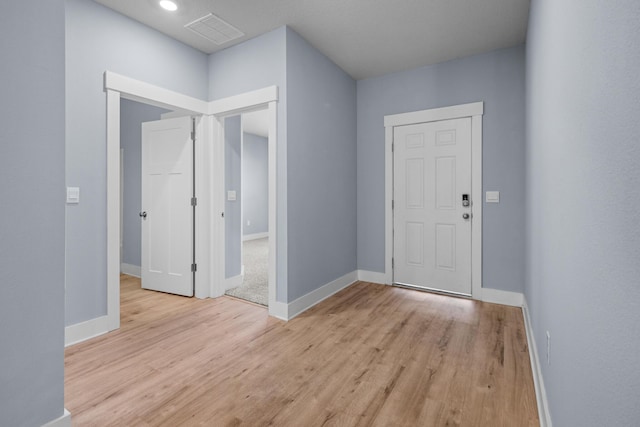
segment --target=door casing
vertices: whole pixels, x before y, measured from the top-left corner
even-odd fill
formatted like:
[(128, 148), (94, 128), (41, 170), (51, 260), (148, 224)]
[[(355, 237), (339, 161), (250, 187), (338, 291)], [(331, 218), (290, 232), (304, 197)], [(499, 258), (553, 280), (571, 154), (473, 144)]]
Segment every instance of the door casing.
[[(217, 175), (221, 171), (219, 161), (222, 150), (219, 137), (222, 131), (219, 121), (222, 117), (254, 109), (267, 108), (269, 112), (270, 129), (269, 134), (269, 234), (277, 237), (276, 222), (277, 213), (276, 194), (276, 133), (278, 86), (272, 86), (210, 102), (201, 100), (108, 71), (104, 72), (104, 88), (106, 95), (107, 124), (106, 128), (107, 182), (107, 315), (92, 321), (89, 329), (83, 327), (83, 337), (66, 339), (75, 342), (120, 328), (120, 103), (121, 97), (159, 107), (174, 110), (200, 118), (196, 120), (196, 190), (198, 194), (198, 209), (196, 215), (196, 223), (199, 231), (196, 240), (197, 271), (196, 275), (195, 296), (199, 298), (215, 297), (223, 287), (220, 277), (224, 260), (224, 249), (214, 243), (220, 240), (221, 224), (219, 213), (223, 211), (222, 203), (224, 191), (223, 184)], [(269, 256), (269, 315), (282, 318), (284, 303), (276, 302), (276, 239), (270, 239)], [(284, 254), (284, 264), (286, 268), (286, 243), (280, 252)]]
[(472, 185), (471, 198), (473, 205), (473, 220), (471, 250), (471, 263), (472, 299), (482, 299), (482, 156), (482, 117), (484, 108), (483, 101), (465, 104), (384, 116), (385, 136), (385, 276), (385, 284), (393, 284), (393, 269), (392, 265), (393, 251), (393, 212), (392, 208), (393, 192), (393, 154), (392, 150), (394, 127), (422, 123), (462, 118), (471, 117), (471, 153)]

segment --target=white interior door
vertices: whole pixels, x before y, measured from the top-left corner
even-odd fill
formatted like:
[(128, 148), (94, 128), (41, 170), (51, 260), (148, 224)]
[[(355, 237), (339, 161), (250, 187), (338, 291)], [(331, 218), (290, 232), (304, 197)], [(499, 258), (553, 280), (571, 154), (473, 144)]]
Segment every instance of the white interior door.
[(142, 127), (142, 253), (141, 278), (142, 288), (188, 296), (193, 296), (193, 275), (191, 269), (193, 257), (193, 219), (191, 201), (193, 186), (193, 147), (191, 138), (192, 122), (190, 116), (143, 123)]
[(472, 224), (471, 193), (471, 118), (456, 119), (394, 127), (394, 282), (437, 290), (467, 295), (471, 295), (471, 230)]

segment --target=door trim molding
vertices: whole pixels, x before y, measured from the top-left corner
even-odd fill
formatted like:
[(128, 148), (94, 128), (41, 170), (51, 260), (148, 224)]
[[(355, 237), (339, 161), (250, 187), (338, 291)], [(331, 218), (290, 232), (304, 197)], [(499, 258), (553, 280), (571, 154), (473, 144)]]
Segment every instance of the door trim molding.
[(482, 156), (482, 117), (484, 110), (484, 102), (471, 103), (384, 116), (385, 136), (385, 274), (385, 283), (390, 285), (393, 281), (392, 259), (393, 255), (393, 213), (392, 209), (393, 187), (393, 155), (392, 148), (394, 127), (422, 123), (471, 117), (471, 158), (472, 180), (472, 211), (473, 217), (471, 251), (472, 299), (482, 299)]
[(196, 237), (196, 252), (198, 267), (195, 294), (197, 298), (215, 297), (224, 293), (224, 274), (224, 247), (220, 248), (213, 242), (224, 241), (224, 227), (220, 227), (219, 213), (225, 210), (219, 206), (224, 197), (224, 184), (219, 181), (220, 168), (224, 163), (220, 164), (223, 145), (216, 138), (220, 131), (220, 119), (225, 116), (256, 109), (267, 109), (270, 123), (268, 139), (269, 175), (269, 234), (274, 237), (269, 240), (269, 298), (270, 314), (274, 316), (279, 306), (276, 302), (276, 272), (277, 248), (281, 250), (286, 272), (286, 239), (281, 248), (276, 246), (277, 202), (276, 186), (277, 166), (284, 168), (284, 164), (276, 165), (277, 139), (277, 116), (278, 86), (271, 86), (222, 99), (208, 102), (106, 70), (104, 74), (104, 90), (106, 94), (107, 124), (106, 128), (107, 174), (107, 315), (102, 318), (107, 332), (120, 328), (120, 102), (122, 98), (170, 109), (198, 117), (196, 121), (196, 132), (198, 136), (196, 143), (196, 186), (199, 208), (196, 214), (196, 221), (199, 231)]
[[(106, 142), (107, 178), (107, 330), (111, 331), (120, 328), (120, 214), (120, 102), (122, 98), (164, 108), (182, 110), (187, 114), (201, 116), (207, 113), (209, 106), (207, 102), (141, 81), (117, 74), (110, 71), (104, 71), (104, 89), (106, 93)], [(202, 120), (197, 120), (196, 132), (200, 136), (196, 142), (196, 156), (201, 159), (208, 147), (204, 142), (210, 140), (211, 136), (207, 133), (208, 129), (202, 126)], [(204, 261), (199, 273), (199, 279), (196, 283), (196, 297), (203, 298), (208, 297), (208, 268)], [(201, 230), (208, 230), (208, 212), (201, 206), (197, 214), (196, 221)], [(202, 240), (196, 242), (198, 252), (208, 249)], [(200, 179), (195, 183), (199, 189), (204, 183)]]
[(278, 250), (281, 257), (280, 263), (286, 268), (287, 250), (286, 239), (280, 240), (278, 233), (284, 231), (278, 229), (278, 216), (283, 214), (278, 210), (278, 194), (277, 177), (286, 167), (285, 163), (277, 161), (278, 144), (277, 133), (277, 115), (278, 89), (275, 85), (265, 88), (210, 102), (210, 118), (211, 134), (215, 136), (211, 156), (208, 160), (211, 169), (209, 186), (210, 192), (213, 228), (210, 241), (210, 263), (214, 269), (209, 296), (214, 297), (223, 295), (225, 291), (225, 233), (224, 218), (219, 214), (225, 210), (225, 189), (224, 118), (250, 111), (267, 110), (269, 127), (268, 136), (268, 234), (269, 238), (268, 271), (268, 309), (271, 316), (282, 318), (283, 304), (276, 301), (277, 280), (284, 281), (276, 275)]

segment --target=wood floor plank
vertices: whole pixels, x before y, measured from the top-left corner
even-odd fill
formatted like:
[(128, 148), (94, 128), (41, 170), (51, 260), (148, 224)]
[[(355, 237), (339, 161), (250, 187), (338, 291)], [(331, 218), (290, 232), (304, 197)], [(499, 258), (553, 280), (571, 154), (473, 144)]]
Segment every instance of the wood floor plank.
[(199, 426), (376, 426), (534, 426), (539, 424), (523, 319), (520, 309), (410, 290), (358, 282), (287, 323), (270, 317), (263, 308), (227, 297), (200, 300), (141, 290), (138, 279), (121, 276), (121, 329), (65, 349), (65, 402), (75, 426)]

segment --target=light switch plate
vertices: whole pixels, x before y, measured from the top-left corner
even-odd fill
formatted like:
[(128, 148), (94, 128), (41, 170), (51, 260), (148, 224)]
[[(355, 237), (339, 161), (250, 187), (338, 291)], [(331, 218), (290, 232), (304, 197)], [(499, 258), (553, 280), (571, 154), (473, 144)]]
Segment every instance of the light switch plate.
[(498, 191), (487, 191), (486, 194), (486, 202), (489, 203), (499, 203), (500, 201), (500, 192)]
[(234, 190), (230, 190), (228, 191), (227, 192), (227, 200), (230, 201), (236, 201), (236, 191)]
[(78, 204), (79, 202), (80, 195), (80, 191), (79, 187), (67, 187), (66, 202), (69, 204)]

